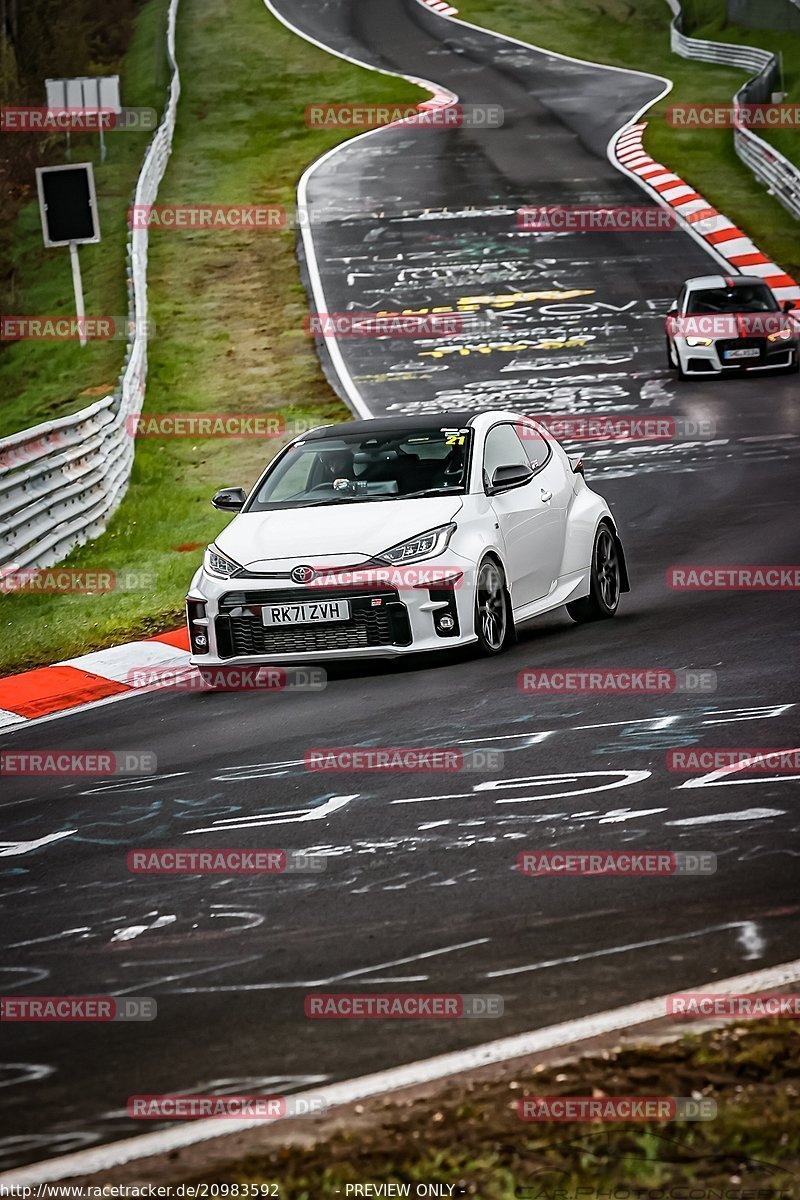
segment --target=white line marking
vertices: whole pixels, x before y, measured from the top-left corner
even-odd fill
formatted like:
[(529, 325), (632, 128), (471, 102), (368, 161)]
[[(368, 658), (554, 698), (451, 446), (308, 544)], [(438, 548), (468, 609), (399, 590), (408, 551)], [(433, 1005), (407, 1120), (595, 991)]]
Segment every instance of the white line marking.
[[(359, 968), (322, 979), (292, 981), (182, 988), (178, 989), (181, 994), (231, 991), (236, 992), (266, 990), (278, 990), (286, 988), (312, 988), (331, 985), (346, 980), (363, 979), (367, 982), (374, 982), (371, 978), (371, 972), (408, 964), (488, 943), (489, 938), (484, 937), (410, 956)], [(427, 976), (410, 978), (428, 979)]]
[[(743, 778), (729, 779), (729, 776), (748, 771), (752, 765), (768, 760), (772, 756), (768, 750), (763, 753), (757, 753), (685, 782), (676, 790), (695, 789), (716, 786), (729, 786), (764, 783), (776, 783), (797, 780), (800, 775), (787, 773), (772, 775), (758, 774)], [(792, 754), (800, 754), (800, 748), (787, 748), (781, 753)]]
[(70, 836), (78, 832), (76, 828), (47, 835), (35, 840), (26, 842), (0, 842), (0, 857), (13, 856), (19, 856), (46, 845)]
[(745, 821), (767, 819), (785, 814), (785, 810), (780, 810), (768, 808), (753, 808), (734, 812), (711, 814), (698, 817), (679, 819), (663, 823), (669, 826), (691, 826), (736, 821)]
[[(663, 1018), (666, 1014), (666, 994), (651, 999), (431, 1058), (294, 1095), (306, 1098), (320, 1096), (328, 1109), (483, 1067), (542, 1052)], [(74, 1153), (1, 1174), (0, 1181), (4, 1186), (29, 1186), (81, 1175), (88, 1175), (166, 1152), (267, 1124), (259, 1120), (202, 1120)], [(728, 979), (708, 982), (692, 990), (718, 994), (771, 991), (800, 979), (800, 959)]]
[(186, 834), (195, 834), (225, 830), (259, 827), (285, 823), (300, 823), (324, 819), (345, 806), (352, 800), (356, 799), (359, 794), (333, 797), (318, 807), (293, 810), (282, 813), (244, 816), (240, 818), (225, 818), (211, 826), (188, 830)]
[(662, 938), (652, 939), (612, 947), (516, 967), (487, 972), (485, 978), (497, 978), (517, 975), (604, 957), (705, 936), (710, 933), (753, 926), (753, 922), (744, 922), (725, 923)]

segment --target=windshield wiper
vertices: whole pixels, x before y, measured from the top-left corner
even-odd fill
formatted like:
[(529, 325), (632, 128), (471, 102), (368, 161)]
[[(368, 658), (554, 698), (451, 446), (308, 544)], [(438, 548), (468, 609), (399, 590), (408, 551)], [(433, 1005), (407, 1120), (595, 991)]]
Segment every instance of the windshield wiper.
[(410, 498), (414, 498), (438, 495), (455, 495), (460, 494), (456, 487), (448, 487), (440, 487), (424, 489), (409, 493), (392, 495), (390, 498), (394, 500), (402, 500)]
[(399, 498), (394, 494), (375, 494), (371, 495), (365, 494), (366, 495), (346, 496), (318, 501), (313, 501), (308, 504), (304, 504), (302, 507), (319, 507), (335, 505), (351, 502), (379, 501)]

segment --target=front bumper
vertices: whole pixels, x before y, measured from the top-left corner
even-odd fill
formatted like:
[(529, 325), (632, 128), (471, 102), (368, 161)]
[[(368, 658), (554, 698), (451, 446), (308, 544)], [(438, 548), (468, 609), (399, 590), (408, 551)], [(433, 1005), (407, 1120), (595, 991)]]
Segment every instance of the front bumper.
[[(730, 374), (789, 369), (797, 362), (798, 340), (770, 343), (764, 338), (715, 339), (710, 346), (689, 346), (684, 338), (679, 336), (673, 341), (685, 375)], [(758, 357), (727, 359), (724, 351), (746, 350), (758, 349)]]
[[(426, 580), (425, 568), (436, 569), (437, 560), (414, 565), (415, 577), (424, 580), (416, 585), (372, 583), (362, 586), (306, 586), (294, 584), (288, 579), (251, 576), (220, 581), (201, 569), (194, 578), (187, 600), (187, 615), (193, 666), (202, 667), (299, 664), (341, 660), (394, 658), (413, 653), (450, 648), (475, 642), (474, 624), (473, 565), (465, 560), (456, 563), (451, 549), (447, 556), (447, 566), (464, 572), (454, 586)], [(331, 600), (348, 600), (351, 614), (346, 621), (264, 626), (261, 610), (268, 604), (314, 603)]]

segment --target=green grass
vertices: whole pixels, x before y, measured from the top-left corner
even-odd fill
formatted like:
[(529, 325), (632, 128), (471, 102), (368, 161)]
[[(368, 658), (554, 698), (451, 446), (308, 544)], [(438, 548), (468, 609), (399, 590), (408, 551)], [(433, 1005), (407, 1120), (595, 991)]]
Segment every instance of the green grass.
[[(303, 108), (313, 101), (417, 102), (427, 96), (411, 85), (353, 67), (304, 42), (278, 23), (259, 0), (180, 0), (177, 53), (183, 85), (173, 152), (157, 202), (198, 202), (293, 205), (296, 181), (306, 165), (343, 137), (338, 131), (306, 129)], [(283, 413), (287, 417), (322, 421), (342, 419), (348, 414), (327, 383), (301, 322), (309, 307), (295, 257), (295, 232), (291, 228), (278, 232), (150, 231), (149, 291), (156, 336), (150, 346), (145, 412)], [(69, 556), (68, 567), (152, 573), (153, 584), (140, 590), (87, 596), (0, 595), (0, 672), (18, 670), (174, 626), (181, 621), (183, 598), (201, 550), (180, 548), (210, 542), (228, 520), (209, 506), (210, 497), (219, 486), (251, 483), (281, 443), (254, 439), (144, 439), (138, 440), (131, 489), (105, 535)]]
[[(265, 1138), (263, 1146), (238, 1160), (201, 1171), (188, 1160), (171, 1168), (169, 1182), (277, 1183), (282, 1200), (322, 1200), (345, 1196), (347, 1184), (411, 1184), (447, 1184), (481, 1200), (598, 1200), (603, 1196), (680, 1196), (748, 1198), (797, 1196), (800, 1183), (800, 1130), (795, 1114), (800, 1043), (792, 1022), (758, 1021), (654, 1046), (619, 1049), (548, 1068), (529, 1059), (510, 1075), (500, 1067), (492, 1075), (450, 1079), (424, 1097), (378, 1098), (343, 1114), (322, 1132), (299, 1130), (293, 1139)], [(652, 1123), (527, 1123), (517, 1117), (517, 1103), (523, 1096), (701, 1096), (715, 1100), (718, 1115), (712, 1120)]]
[[(125, 342), (95, 340), (82, 349), (77, 342), (26, 342), (8, 344), (0, 355), (0, 437), (44, 421), (76, 411), (114, 389), (122, 364)], [(87, 315), (127, 316), (128, 307), (125, 277), (127, 229), (126, 220), (130, 198), (151, 133), (111, 131), (106, 134), (107, 160), (101, 164), (98, 135), (72, 135), (72, 162), (92, 161), (97, 190), (101, 243), (81, 247), (79, 251)], [(34, 180), (31, 179), (30, 200), (21, 208), (14, 228), (13, 255), (16, 282), (2, 304), (8, 314), (52, 315), (74, 314), (74, 300), (68, 248), (44, 249)], [(139, 15), (129, 50), (119, 69), (124, 106), (154, 108), (160, 119), (169, 76), (164, 50), (164, 34), (167, 0), (149, 0)]]
[[(726, 23), (726, 0), (691, 0), (683, 5), (685, 16), (685, 32), (691, 36), (706, 40), (735, 44), (753, 45), (781, 56), (783, 73), (782, 90), (786, 92), (786, 103), (800, 103), (800, 33), (793, 33), (746, 29)], [(793, 163), (800, 165), (800, 138), (797, 129), (770, 131), (758, 129), (757, 132), (773, 145)], [(743, 72), (739, 86), (747, 76)]]
[[(665, 115), (669, 105), (699, 102), (727, 105), (747, 77), (747, 72), (683, 59), (671, 53), (669, 34), (670, 11), (664, 0), (585, 0), (462, 0), (458, 8), (465, 19), (562, 53), (663, 75), (674, 80), (674, 89), (646, 114), (645, 146), (650, 154), (687, 180), (716, 207), (753, 238), (758, 247), (796, 278), (800, 277), (800, 228), (797, 221), (758, 183), (734, 153), (731, 130), (682, 130), (668, 126)], [(693, 35), (749, 42), (767, 48), (782, 48), (793, 98), (797, 99), (800, 70), (800, 36), (728, 29), (721, 32), (715, 27), (690, 28)], [(798, 158), (797, 132), (776, 136), (773, 141), (790, 157)], [(705, 5), (698, 15), (709, 20), (709, 4), (719, 0), (695, 0)]]

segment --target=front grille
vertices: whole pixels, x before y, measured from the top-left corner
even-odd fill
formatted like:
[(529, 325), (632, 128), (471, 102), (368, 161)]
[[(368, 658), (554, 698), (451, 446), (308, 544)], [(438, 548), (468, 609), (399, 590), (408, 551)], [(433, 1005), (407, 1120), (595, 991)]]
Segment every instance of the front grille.
[[(394, 590), (358, 592), (347, 589), (296, 588), (275, 590), (225, 593), (220, 601), (220, 614), (215, 623), (219, 657), (271, 655), (329, 651), (411, 644), (411, 634), (407, 611)], [(261, 617), (261, 607), (267, 604), (318, 602), (328, 600), (348, 600), (351, 616), (348, 621), (303, 625), (264, 626)]]
[[(748, 337), (746, 338), (724, 339), (716, 343), (720, 361), (724, 365), (758, 365), (765, 356), (767, 344), (765, 338)], [(726, 359), (725, 352), (738, 349), (757, 349), (759, 353), (758, 358), (754, 356), (742, 359)]]

